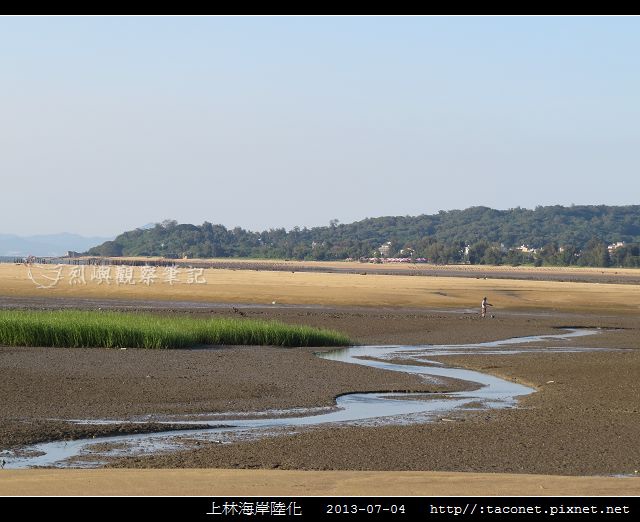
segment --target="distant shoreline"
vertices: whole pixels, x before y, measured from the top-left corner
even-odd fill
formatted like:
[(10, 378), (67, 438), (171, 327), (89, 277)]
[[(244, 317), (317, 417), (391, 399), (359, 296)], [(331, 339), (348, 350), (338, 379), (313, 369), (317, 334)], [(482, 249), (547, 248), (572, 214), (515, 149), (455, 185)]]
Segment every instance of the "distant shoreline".
[[(81, 256), (79, 257), (50, 257), (36, 258), (36, 263), (75, 265), (83, 265), (170, 266), (180, 266), (197, 268), (289, 272), (311, 272), (341, 274), (403, 275), (435, 277), (457, 277), (526, 280), (597, 283), (604, 284), (640, 284), (640, 268), (557, 266), (547, 266), (537, 267), (529, 265), (512, 266), (508, 265), (437, 264), (431, 263), (364, 263), (356, 261), (302, 261), (285, 259), (217, 258), (170, 259), (156, 256), (142, 257), (111, 257)], [(19, 262), (20, 257), (0, 256), (0, 263), (9, 264)]]

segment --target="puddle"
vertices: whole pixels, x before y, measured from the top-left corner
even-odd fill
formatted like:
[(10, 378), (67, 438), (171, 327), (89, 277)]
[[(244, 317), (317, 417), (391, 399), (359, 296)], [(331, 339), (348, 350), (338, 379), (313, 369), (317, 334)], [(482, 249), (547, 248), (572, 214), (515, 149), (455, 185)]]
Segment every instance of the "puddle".
[[(300, 428), (336, 423), (346, 423), (372, 425), (425, 422), (468, 410), (508, 408), (515, 406), (519, 397), (535, 392), (532, 388), (476, 371), (451, 367), (427, 359), (434, 356), (461, 354), (520, 353), (533, 350), (525, 344), (542, 341), (559, 340), (591, 335), (598, 331), (575, 329), (565, 333), (508, 339), (500, 341), (464, 345), (386, 346), (355, 346), (317, 354), (319, 358), (418, 375), (429, 382), (438, 382), (440, 378), (451, 378), (475, 383), (472, 390), (443, 393), (352, 393), (337, 397), (335, 407), (265, 411), (248, 414), (235, 412), (209, 414), (186, 416), (145, 416), (147, 422), (192, 425), (203, 425), (208, 419), (216, 423), (205, 429), (174, 430), (165, 432), (145, 433), (36, 444), (13, 452), (3, 451), (0, 456), (6, 460), (5, 469), (11, 469), (39, 466), (71, 467), (96, 467), (104, 464), (106, 458), (149, 454), (186, 449), (185, 443), (196, 440), (205, 443), (228, 443), (235, 440), (273, 435), (275, 433), (290, 433)], [(111, 420), (75, 420), (88, 424), (123, 422)], [(560, 347), (550, 351), (582, 351), (593, 349)], [(403, 359), (401, 364), (393, 363), (394, 358)], [(534, 348), (538, 352), (545, 352), (547, 348)], [(507, 345), (509, 350), (496, 350)]]

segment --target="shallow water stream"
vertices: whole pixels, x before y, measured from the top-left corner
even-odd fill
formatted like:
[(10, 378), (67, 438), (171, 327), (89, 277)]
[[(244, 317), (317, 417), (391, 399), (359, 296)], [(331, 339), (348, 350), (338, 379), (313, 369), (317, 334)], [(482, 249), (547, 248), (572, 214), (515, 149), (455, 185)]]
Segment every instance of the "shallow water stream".
[[(355, 346), (317, 354), (321, 358), (419, 375), (428, 382), (438, 383), (443, 378), (453, 378), (470, 382), (469, 390), (446, 393), (355, 393), (337, 396), (335, 408), (317, 408), (247, 413), (219, 413), (185, 417), (148, 415), (143, 421), (181, 423), (186, 426), (210, 423), (214, 428), (104, 437), (36, 444), (13, 452), (4, 451), (0, 456), (6, 460), (5, 468), (23, 468), (35, 466), (76, 467), (98, 467), (109, 457), (140, 455), (188, 448), (185, 444), (216, 442), (228, 443), (234, 440), (267, 436), (276, 433), (291, 433), (305, 427), (334, 423), (356, 423), (370, 425), (427, 422), (470, 409), (494, 409), (514, 407), (519, 397), (535, 392), (532, 388), (479, 372), (447, 366), (428, 358), (443, 355), (460, 355), (515, 354), (529, 352), (590, 351), (598, 348), (552, 347), (526, 347), (530, 343), (544, 341), (564, 341), (571, 338), (595, 334), (597, 330), (576, 329), (556, 334), (507, 339), (493, 342), (464, 345), (384, 346)], [(75, 422), (90, 424), (123, 423), (132, 419), (117, 420), (76, 420)]]

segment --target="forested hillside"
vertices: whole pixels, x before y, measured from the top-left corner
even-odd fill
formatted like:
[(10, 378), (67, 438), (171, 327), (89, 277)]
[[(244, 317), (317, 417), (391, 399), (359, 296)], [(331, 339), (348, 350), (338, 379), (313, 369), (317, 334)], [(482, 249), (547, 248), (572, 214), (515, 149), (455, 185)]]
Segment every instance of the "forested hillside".
[[(199, 226), (167, 220), (148, 229), (138, 229), (121, 234), (115, 240), (106, 242), (88, 251), (89, 255), (120, 256), (150, 255), (172, 257), (245, 257), (335, 260), (348, 258), (409, 257), (436, 263), (527, 263), (557, 265), (610, 266), (640, 266), (640, 205), (626, 206), (602, 206), (558, 206), (538, 207), (534, 210), (520, 208), (496, 210), (485, 207), (474, 207), (464, 210), (442, 211), (435, 215), (405, 216), (369, 218), (351, 224), (340, 224), (334, 219), (326, 227), (302, 228), (296, 227), (289, 231), (283, 228), (254, 232), (237, 227), (232, 229), (206, 222)], [(619, 243), (614, 249), (607, 247)]]

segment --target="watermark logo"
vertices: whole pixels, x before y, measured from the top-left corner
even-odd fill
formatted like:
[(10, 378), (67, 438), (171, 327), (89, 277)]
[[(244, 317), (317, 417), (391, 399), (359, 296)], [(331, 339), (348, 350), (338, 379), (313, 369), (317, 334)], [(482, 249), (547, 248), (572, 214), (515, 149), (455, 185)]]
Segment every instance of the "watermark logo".
[(203, 268), (181, 268), (174, 266), (163, 267), (158, 271), (159, 267), (147, 265), (138, 267), (123, 265), (112, 266), (108, 265), (94, 265), (90, 267), (86, 265), (63, 265), (27, 264), (27, 277), (34, 283), (37, 288), (49, 289), (65, 283), (73, 287), (87, 285), (88, 281), (92, 284), (117, 287), (121, 286), (144, 285), (148, 287), (158, 284), (174, 285), (181, 284), (198, 285), (207, 283)]
[[(27, 265), (27, 276), (36, 286), (38, 288), (46, 289), (55, 287), (63, 277), (62, 273), (64, 265), (47, 266), (45, 265)], [(42, 266), (42, 270), (33, 270), (41, 266)]]

